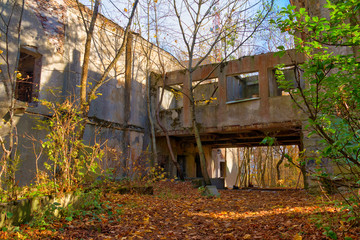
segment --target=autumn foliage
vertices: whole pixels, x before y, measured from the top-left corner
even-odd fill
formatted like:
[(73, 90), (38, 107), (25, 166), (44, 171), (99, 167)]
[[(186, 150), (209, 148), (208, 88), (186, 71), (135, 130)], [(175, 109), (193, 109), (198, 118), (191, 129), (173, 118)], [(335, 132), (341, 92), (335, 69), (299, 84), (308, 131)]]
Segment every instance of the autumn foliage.
[(320, 205), (317, 199), (300, 190), (269, 191), (241, 190), (222, 190), (220, 198), (202, 196), (198, 189), (192, 187), (191, 183), (166, 180), (158, 182), (154, 187), (154, 195), (124, 194), (98, 192), (98, 198), (87, 199), (88, 204), (82, 211), (78, 210), (59, 219), (46, 226), (36, 228), (25, 225), (18, 227), (16, 231), (0, 232), (1, 239), (141, 239), (327, 239), (325, 230), (317, 227), (319, 216), (326, 216), (330, 221), (328, 226), (341, 238), (359, 239), (359, 229), (353, 228), (349, 229), (350, 225), (340, 221), (330, 220), (339, 215), (340, 208), (331, 205)]

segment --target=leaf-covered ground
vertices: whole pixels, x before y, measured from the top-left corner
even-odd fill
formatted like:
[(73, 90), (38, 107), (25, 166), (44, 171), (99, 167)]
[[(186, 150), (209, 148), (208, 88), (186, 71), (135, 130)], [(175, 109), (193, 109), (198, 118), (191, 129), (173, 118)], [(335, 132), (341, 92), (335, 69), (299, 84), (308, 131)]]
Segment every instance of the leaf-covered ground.
[[(323, 216), (328, 220), (339, 211), (330, 205), (320, 207), (315, 198), (302, 191), (291, 190), (283, 191), (224, 190), (220, 191), (221, 198), (205, 197), (200, 194), (198, 190), (191, 187), (190, 183), (172, 182), (168, 181), (157, 184), (153, 195), (120, 194), (108, 193), (102, 196), (101, 204), (102, 211), (95, 213), (87, 212), (73, 218), (63, 218), (43, 228), (32, 228), (26, 225), (21, 226), (18, 232), (0, 232), (0, 238), (17, 239), (231, 239), (329, 239), (323, 234), (324, 229), (315, 227), (316, 220)], [(330, 219), (331, 230), (337, 234), (339, 240), (349, 236), (353, 239), (360, 239), (360, 233), (354, 228), (348, 230), (346, 225), (336, 223), (332, 225)]]

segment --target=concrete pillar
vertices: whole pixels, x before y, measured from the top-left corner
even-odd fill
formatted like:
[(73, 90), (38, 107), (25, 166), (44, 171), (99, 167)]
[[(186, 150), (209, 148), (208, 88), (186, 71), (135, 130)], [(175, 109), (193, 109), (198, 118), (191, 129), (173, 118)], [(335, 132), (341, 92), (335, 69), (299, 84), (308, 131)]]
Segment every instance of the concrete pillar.
[(183, 123), (184, 127), (191, 127), (192, 125), (191, 121), (190, 104), (191, 104), (189, 99), (188, 96), (190, 96), (190, 88), (188, 78), (189, 78), (189, 74), (187, 73), (183, 79), (184, 79), (183, 84), (183, 90), (184, 94), (183, 99)]
[(258, 78), (259, 82), (259, 90), (261, 115), (266, 118), (269, 118), (269, 80), (267, 62), (267, 58), (259, 58)]
[(212, 163), (211, 165), (212, 161), (212, 150), (211, 146), (203, 146), (204, 152), (206, 163), (208, 174), (211, 179), (212, 173)]
[[(218, 77), (218, 112), (217, 116), (223, 116), (226, 112), (227, 93), (226, 78), (226, 71), (227, 67), (225, 65), (225, 67), (220, 69)], [(223, 120), (223, 118), (219, 117), (221, 118), (218, 117), (218, 125), (221, 125)]]
[(238, 162), (236, 148), (226, 148), (225, 158), (226, 162), (226, 168), (225, 187), (226, 187), (232, 188), (236, 183), (236, 179), (238, 174), (239, 164), (238, 166), (239, 160)]
[(218, 153), (217, 155), (217, 149), (211, 149), (211, 160), (210, 164), (211, 168), (210, 178), (218, 178), (219, 176), (219, 162), (217, 157)]

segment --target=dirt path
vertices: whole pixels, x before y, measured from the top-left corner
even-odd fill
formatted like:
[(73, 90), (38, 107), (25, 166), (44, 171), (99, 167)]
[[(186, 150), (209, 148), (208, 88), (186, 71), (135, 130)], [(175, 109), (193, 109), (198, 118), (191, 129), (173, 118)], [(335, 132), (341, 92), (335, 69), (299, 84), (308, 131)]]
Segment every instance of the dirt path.
[(209, 198), (201, 196), (197, 189), (191, 188), (190, 184), (166, 182), (156, 186), (154, 196), (146, 195), (130, 195), (108, 194), (102, 198), (102, 208), (108, 209), (102, 213), (95, 216), (87, 215), (75, 218), (71, 221), (62, 220), (51, 225), (56, 230), (27, 230), (29, 235), (35, 234), (41, 239), (47, 238), (58, 239), (297, 239), (327, 239), (323, 234), (323, 229), (316, 228), (314, 223), (308, 218), (321, 214), (332, 214), (336, 209), (332, 207), (320, 207), (316, 205), (314, 199), (303, 191), (260, 191), (238, 190), (221, 190), (221, 198)]

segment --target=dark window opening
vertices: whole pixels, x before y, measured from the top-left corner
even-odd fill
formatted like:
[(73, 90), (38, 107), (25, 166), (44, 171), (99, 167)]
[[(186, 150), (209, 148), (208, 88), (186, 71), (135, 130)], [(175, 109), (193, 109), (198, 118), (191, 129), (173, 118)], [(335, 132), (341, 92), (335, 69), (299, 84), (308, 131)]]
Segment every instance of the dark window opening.
[(253, 73), (242, 74), (231, 76), (227, 76), (227, 102), (234, 101), (250, 99), (254, 99), (259, 98), (259, 90), (258, 71)]
[(21, 51), (19, 60), (18, 69), (19, 73), (21, 73), (21, 77), (17, 78), (16, 87), (15, 98), (20, 101), (29, 103), (33, 102), (34, 98), (38, 96), (38, 89), (40, 73), (38, 67), (40, 58), (38, 58), (25, 52)]

